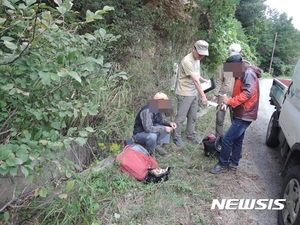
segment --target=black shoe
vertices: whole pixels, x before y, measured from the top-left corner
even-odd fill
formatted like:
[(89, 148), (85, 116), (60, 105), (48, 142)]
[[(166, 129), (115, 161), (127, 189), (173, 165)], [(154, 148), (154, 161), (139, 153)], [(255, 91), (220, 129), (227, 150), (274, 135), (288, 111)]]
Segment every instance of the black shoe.
[(182, 138), (174, 138), (174, 143), (177, 145), (175, 146), (182, 147), (184, 146), (184, 141), (183, 143)]
[(168, 154), (165, 150), (161, 145), (157, 145), (155, 149), (157, 153), (161, 156), (164, 156)]
[(228, 168), (228, 170), (234, 173), (236, 173), (237, 169), (237, 166), (232, 165), (232, 163), (229, 163)]
[(227, 167), (222, 165), (219, 163), (215, 165), (210, 171), (210, 172), (214, 174), (218, 174), (224, 172), (226, 172), (228, 168)]
[(200, 145), (198, 144), (202, 144), (202, 142), (200, 142), (200, 140), (195, 136), (191, 136), (193, 137), (187, 137), (187, 139), (191, 140), (193, 142), (195, 142), (193, 143)]

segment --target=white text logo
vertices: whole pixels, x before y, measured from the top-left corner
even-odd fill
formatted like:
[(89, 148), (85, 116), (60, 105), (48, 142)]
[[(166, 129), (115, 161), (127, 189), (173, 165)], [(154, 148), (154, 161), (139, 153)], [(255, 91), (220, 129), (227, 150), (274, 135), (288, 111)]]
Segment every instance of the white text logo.
[(253, 210), (251, 209), (260, 210), (266, 210), (264, 209), (273, 210), (282, 210), (284, 207), (284, 203), (287, 199), (222, 199), (221, 202), (217, 199), (213, 199), (212, 206), (211, 204), (211, 209), (216, 209), (216, 207), (221, 210), (237, 210), (235, 209), (242, 210)]

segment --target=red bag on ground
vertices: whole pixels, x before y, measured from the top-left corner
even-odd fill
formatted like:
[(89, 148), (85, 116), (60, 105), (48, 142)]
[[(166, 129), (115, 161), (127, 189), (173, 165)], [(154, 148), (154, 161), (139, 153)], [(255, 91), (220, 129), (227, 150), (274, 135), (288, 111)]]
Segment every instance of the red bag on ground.
[(120, 167), (122, 172), (126, 173), (134, 177), (138, 180), (143, 181), (147, 175), (148, 173), (148, 169), (153, 169), (158, 168), (158, 164), (154, 158), (150, 156), (146, 149), (140, 145), (136, 144), (130, 144), (132, 145), (127, 145), (116, 159), (120, 162)]

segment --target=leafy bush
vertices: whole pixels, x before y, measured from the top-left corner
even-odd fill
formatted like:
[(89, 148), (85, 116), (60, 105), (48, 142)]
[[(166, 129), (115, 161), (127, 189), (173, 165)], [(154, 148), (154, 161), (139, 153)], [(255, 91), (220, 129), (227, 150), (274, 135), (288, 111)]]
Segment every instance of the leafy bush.
[[(2, 27), (2, 34), (0, 48), (0, 69), (1, 73), (0, 90), (1, 95), (0, 132), (1, 137), (0, 174), (16, 176), (19, 167), (25, 177), (32, 179), (32, 175), (37, 172), (39, 167), (53, 162), (59, 169), (64, 170), (61, 164), (63, 159), (64, 151), (70, 149), (70, 145), (73, 140), (81, 146), (85, 144), (88, 136), (98, 132), (97, 129), (105, 119), (94, 120), (93, 118), (105, 115), (102, 109), (109, 113), (109, 101), (114, 107), (113, 101), (123, 87), (123, 81), (127, 80), (126, 74), (112, 69), (112, 65), (104, 60), (103, 52), (111, 42), (115, 41), (120, 37), (107, 33), (105, 29), (100, 28), (91, 33), (87, 33), (80, 35), (75, 32), (78, 26), (103, 18), (102, 15), (114, 9), (107, 6), (95, 12), (87, 11), (86, 21), (70, 24), (64, 20), (65, 15), (72, 14), (72, 1), (55, 1), (58, 6), (54, 9), (43, 4), (37, 4), (35, 0), (28, 0), (24, 3), (8, 0), (3, 2), (2, 13), (0, 20)], [(102, 104), (106, 104), (105, 108)]]

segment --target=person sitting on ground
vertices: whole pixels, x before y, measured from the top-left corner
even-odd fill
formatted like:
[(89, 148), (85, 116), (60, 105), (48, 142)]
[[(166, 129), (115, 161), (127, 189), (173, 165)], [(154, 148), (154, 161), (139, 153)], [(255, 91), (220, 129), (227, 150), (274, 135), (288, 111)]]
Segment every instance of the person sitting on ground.
[(171, 122), (166, 119), (165, 113), (170, 111), (172, 108), (172, 103), (169, 99), (167, 95), (161, 92), (159, 92), (154, 95), (153, 99), (149, 100), (149, 103), (140, 109), (135, 119), (133, 134), (133, 140), (137, 143), (142, 145), (148, 150), (150, 155), (153, 156), (155, 155), (155, 151), (157, 151), (159, 155), (164, 156), (168, 154), (163, 147), (163, 144), (168, 144), (170, 141), (170, 135), (171, 131), (177, 127), (175, 122)]

